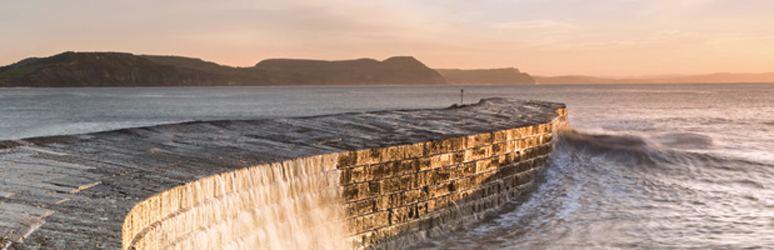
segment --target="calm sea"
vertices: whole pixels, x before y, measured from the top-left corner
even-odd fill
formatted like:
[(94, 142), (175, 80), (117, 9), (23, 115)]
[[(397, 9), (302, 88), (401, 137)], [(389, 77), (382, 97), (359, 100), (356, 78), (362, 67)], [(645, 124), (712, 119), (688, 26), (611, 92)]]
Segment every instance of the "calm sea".
[(774, 84), (695, 84), (691, 85), (550, 85), (528, 86), (439, 86), (295, 87), (36, 89), (0, 89), (0, 140), (82, 133), (196, 120), (252, 119), (286, 116), (301, 116), (374, 110), (447, 107), (460, 101), (460, 89), (464, 89), (464, 103), (471, 103), (487, 97), (504, 97), (562, 102), (568, 105), (571, 126), (577, 131), (561, 139), (537, 189), (529, 196), (503, 208), (499, 215), (440, 238), (428, 239), (413, 247), (429, 249), (734, 249), (774, 248)]

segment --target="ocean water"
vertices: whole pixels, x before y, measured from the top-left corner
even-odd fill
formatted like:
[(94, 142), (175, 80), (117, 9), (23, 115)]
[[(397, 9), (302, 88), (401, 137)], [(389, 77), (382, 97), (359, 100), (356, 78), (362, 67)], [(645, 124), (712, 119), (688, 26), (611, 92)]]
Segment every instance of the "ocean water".
[(410, 248), (421, 249), (774, 249), (774, 97), (774, 84), (694, 84), (690, 85), (549, 85), (527, 86), (421, 86), (184, 88), (40, 89), (0, 89), (0, 140), (92, 132), (122, 128), (197, 120), (248, 119), (285, 116), (301, 116), (374, 110), (446, 107), (459, 102), (460, 88), (465, 90), (464, 102), (469, 104), (487, 96), (545, 100), (567, 103), (573, 130), (557, 141), (556, 148), (537, 186), (531, 194), (504, 207), (498, 215), (437, 238), (428, 239)]

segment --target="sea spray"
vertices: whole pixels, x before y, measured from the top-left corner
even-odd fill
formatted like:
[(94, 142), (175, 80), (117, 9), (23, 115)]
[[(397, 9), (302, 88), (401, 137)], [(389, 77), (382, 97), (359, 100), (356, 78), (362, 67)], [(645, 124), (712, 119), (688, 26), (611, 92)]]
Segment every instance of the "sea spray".
[(249, 168), (249, 171), (238, 171), (234, 174), (217, 175), (207, 178), (214, 178), (215, 186), (199, 185), (192, 189), (194, 196), (206, 193), (208, 188), (233, 191), (224, 195), (213, 197), (184, 210), (174, 213), (147, 230), (135, 246), (139, 249), (348, 249), (347, 233), (342, 203), (340, 199), (339, 179), (340, 175), (335, 165), (337, 161), (335, 156), (327, 155), (296, 159)]
[(413, 249), (685, 249), (768, 249), (774, 246), (771, 209), (774, 192), (769, 186), (774, 176), (774, 165), (739, 158), (719, 156), (700, 151), (675, 150), (637, 135), (625, 134), (593, 134), (572, 130), (563, 133), (558, 139), (538, 188), (521, 204), (506, 205), (498, 216), (463, 231), (454, 232), (448, 235), (427, 240)]

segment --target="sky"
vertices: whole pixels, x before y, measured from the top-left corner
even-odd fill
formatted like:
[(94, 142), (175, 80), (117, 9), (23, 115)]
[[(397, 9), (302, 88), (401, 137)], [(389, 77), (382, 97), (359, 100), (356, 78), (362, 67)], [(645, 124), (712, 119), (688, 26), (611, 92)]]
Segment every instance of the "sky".
[(200, 58), (225, 65), (246, 67), (268, 58), (302, 58), (332, 60), (371, 58), (382, 60), (392, 56), (413, 56), (433, 68), (460, 68), (465, 69), (515, 67), (534, 75), (564, 75), (627, 76), (673, 74), (698, 74), (720, 72), (774, 72), (774, 0), (418, 0), (301, 0), (293, 1), (261, 0), (245, 1), (165, 0), (45, 0), (0, 0), (0, 65), (6, 65), (28, 57), (44, 57), (67, 51), (117, 51), (137, 54), (176, 55)]

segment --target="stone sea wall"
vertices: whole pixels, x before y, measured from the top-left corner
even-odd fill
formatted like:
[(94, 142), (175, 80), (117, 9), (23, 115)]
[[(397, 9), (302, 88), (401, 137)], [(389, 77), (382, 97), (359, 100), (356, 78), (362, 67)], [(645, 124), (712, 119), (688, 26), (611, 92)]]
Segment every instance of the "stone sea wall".
[(337, 158), (336, 154), (307, 157), (251, 167), (210, 176), (170, 189), (140, 202), (128, 213), (123, 226), (123, 245), (125, 249), (323, 249), (345, 249), (349, 245), (342, 240), (326, 240), (342, 238), (346, 234), (342, 222), (343, 217), (337, 185), (340, 172), (335, 169)]
[[(268, 249), (283, 243), (290, 244), (278, 248), (326, 248), (330, 249), (353, 248), (396, 248), (486, 215), (529, 188), (551, 152), (551, 143), (556, 131), (566, 129), (566, 109), (559, 109), (555, 120), (545, 123), (441, 140), (308, 157), (246, 168), (211, 176), (170, 189), (138, 203), (127, 215), (123, 228), (123, 248), (150, 249), (207, 249), (229, 245), (244, 249), (259, 247)], [(266, 213), (265, 203), (275, 203), (283, 199), (290, 203), (305, 202), (297, 198), (316, 193), (328, 194), (323, 196), (312, 196), (315, 201), (305, 205), (285, 207), (284, 213), (268, 215), (259, 218), (255, 214)], [(296, 217), (309, 210), (332, 209), (321, 214), (325, 219), (312, 222), (283, 217)], [(275, 221), (281, 222), (310, 223), (298, 227), (323, 229), (302, 233), (297, 227), (286, 231), (276, 228)], [(313, 175), (325, 176), (323, 186), (296, 181)], [(249, 236), (265, 227), (281, 231), (278, 235)], [(270, 189), (272, 182), (290, 183), (277, 189), (287, 191), (281, 195)], [(334, 240), (330, 242), (319, 241), (320, 237)], [(343, 208), (344, 215), (336, 213)], [(343, 227), (347, 231), (336, 231)]]
[(438, 141), (346, 153), (340, 156), (338, 168), (342, 170), (341, 183), (344, 189), (342, 195), (346, 204), (347, 214), (355, 248), (380, 245), (389, 248), (407, 244), (431, 235), (435, 231), (453, 228), (476, 217), (485, 215), (525, 191), (532, 183), (551, 151), (551, 143), (553, 136), (553, 123), (542, 124)]
[(566, 106), (559, 103), (491, 98), (472, 104), (441, 109), (398, 110), (337, 114), (305, 117), (223, 121), (204, 121), (117, 130), (89, 134), (36, 138), (0, 142), (0, 249), (196, 249), (306, 249), (395, 248), (415, 242), (417, 238), (435, 235), (490, 213), (506, 200), (521, 193), (530, 183), (549, 153), (557, 130), (566, 126)]

